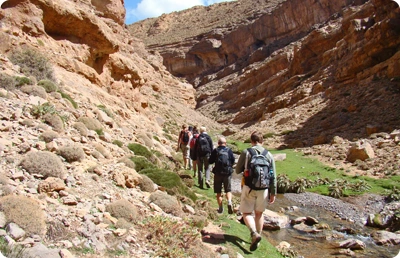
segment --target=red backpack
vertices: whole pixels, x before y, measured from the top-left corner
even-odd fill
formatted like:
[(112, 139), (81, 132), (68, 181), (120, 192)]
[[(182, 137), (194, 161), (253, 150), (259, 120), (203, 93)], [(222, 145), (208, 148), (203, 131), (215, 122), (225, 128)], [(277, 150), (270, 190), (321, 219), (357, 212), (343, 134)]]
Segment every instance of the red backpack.
[(190, 149), (193, 149), (195, 147), (196, 141), (199, 135), (200, 134), (194, 134), (190, 142)]

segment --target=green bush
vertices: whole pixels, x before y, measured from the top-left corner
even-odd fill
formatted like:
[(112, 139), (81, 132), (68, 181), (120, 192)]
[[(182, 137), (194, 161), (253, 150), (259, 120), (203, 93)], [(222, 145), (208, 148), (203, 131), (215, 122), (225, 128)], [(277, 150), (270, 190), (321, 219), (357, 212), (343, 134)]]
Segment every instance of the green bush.
[(114, 140), (113, 143), (114, 144), (118, 146), (118, 147), (122, 147), (124, 145), (122, 141), (118, 140)]
[(47, 102), (43, 104), (33, 105), (31, 110), (30, 113), (30, 114), (36, 118), (42, 117), (43, 116), (47, 114), (56, 114), (56, 110), (55, 107), (48, 102)]
[(178, 174), (170, 171), (157, 168), (149, 168), (140, 171), (139, 173), (147, 176), (155, 183), (166, 188), (168, 193), (172, 195), (180, 195), (185, 196), (189, 198), (193, 201), (196, 201), (197, 198), (194, 192), (185, 185), (182, 181)]
[(33, 49), (27, 49), (18, 50), (11, 53), (10, 58), (11, 62), (16, 65), (20, 66), (22, 73), (28, 76), (34, 76), (37, 80), (41, 80), (46, 79), (54, 81), (54, 75), (53, 69), (50, 63), (44, 55)]
[(56, 92), (58, 88), (56, 84), (52, 81), (48, 80), (41, 80), (37, 83), (38, 85), (39, 86), (40, 86), (44, 88), (47, 93)]
[(16, 86), (19, 87), (25, 85), (32, 85), (33, 83), (31, 79), (27, 77), (22, 77), (16, 76), (14, 77), (16, 84)]
[(72, 104), (75, 109), (79, 108), (78, 107), (78, 104), (73, 100), (71, 96), (66, 93), (65, 93), (61, 91), (57, 91), (61, 94), (62, 98), (64, 98), (68, 100)]
[(108, 109), (103, 105), (98, 105), (98, 108), (108, 115), (111, 119), (112, 118), (114, 117), (114, 114)]
[(136, 155), (143, 156), (147, 158), (148, 160), (152, 155), (152, 153), (144, 146), (140, 144), (135, 143), (131, 143), (129, 144), (128, 145), (128, 149), (130, 149)]
[(37, 234), (41, 236), (44, 236), (46, 229), (45, 215), (41, 208), (39, 203), (33, 199), (24, 196), (16, 195), (9, 195), (4, 197), (0, 198), (0, 209), (4, 212), (7, 222), (8, 223), (13, 222), (17, 224), (29, 234)]
[(133, 156), (129, 159), (135, 163), (135, 167), (134, 167), (137, 172), (138, 172), (144, 169), (151, 168), (155, 168), (156, 166), (148, 160), (146, 158), (138, 156)]
[(68, 162), (81, 161), (85, 158), (85, 154), (83, 150), (80, 146), (74, 145), (70, 145), (72, 146), (65, 146), (59, 149), (59, 155), (60, 155)]
[(139, 214), (136, 207), (126, 199), (121, 199), (107, 205), (106, 207), (106, 211), (108, 212), (114, 217), (118, 219), (122, 218), (129, 222), (135, 222), (139, 220)]
[(50, 177), (57, 177), (62, 179), (64, 175), (64, 166), (60, 158), (55, 154), (50, 152), (42, 151), (33, 151), (27, 153), (23, 158), (20, 164), (21, 167), (25, 169), (28, 173), (33, 174), (38, 174), (44, 176), (45, 178)]

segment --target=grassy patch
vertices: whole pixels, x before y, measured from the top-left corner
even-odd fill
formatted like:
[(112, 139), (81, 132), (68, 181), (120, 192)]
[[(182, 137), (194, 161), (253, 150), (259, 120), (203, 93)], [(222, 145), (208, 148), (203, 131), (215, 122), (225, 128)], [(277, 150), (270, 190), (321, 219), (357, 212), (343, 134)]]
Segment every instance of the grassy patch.
[(180, 195), (185, 196), (189, 198), (194, 201), (197, 199), (197, 198), (193, 191), (186, 186), (182, 181), (178, 174), (170, 171), (157, 168), (149, 168), (140, 171), (139, 173), (148, 176), (153, 182), (166, 188), (168, 193), (172, 195)]

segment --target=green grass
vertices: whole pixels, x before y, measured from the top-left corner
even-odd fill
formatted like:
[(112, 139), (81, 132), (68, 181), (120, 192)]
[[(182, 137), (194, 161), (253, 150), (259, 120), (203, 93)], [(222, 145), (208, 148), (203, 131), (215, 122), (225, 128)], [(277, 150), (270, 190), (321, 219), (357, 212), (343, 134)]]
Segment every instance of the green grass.
[[(391, 190), (395, 186), (400, 185), (400, 176), (389, 176), (385, 178), (377, 179), (365, 176), (351, 176), (347, 175), (341, 170), (330, 167), (323, 164), (317, 160), (307, 156), (304, 156), (301, 152), (297, 152), (292, 149), (286, 149), (284, 150), (270, 150), (272, 154), (285, 153), (286, 155), (286, 160), (276, 162), (277, 172), (278, 175), (282, 174), (286, 174), (291, 181), (294, 181), (299, 178), (306, 178), (311, 180), (315, 180), (319, 178), (324, 179), (326, 178), (332, 181), (336, 179), (344, 179), (351, 183), (354, 183), (362, 180), (368, 183), (372, 188), (367, 192), (384, 195), (387, 194), (387, 190)], [(250, 144), (238, 141), (228, 140), (228, 145), (235, 153), (239, 154), (245, 149), (251, 146)], [(325, 195), (329, 195), (328, 185), (319, 185), (319, 186), (307, 189), (307, 191)], [(353, 195), (358, 195), (365, 192), (357, 192), (349, 190), (344, 190), (344, 196)]]
[[(264, 236), (260, 244), (260, 245), (256, 251), (252, 252), (249, 251), (250, 246), (251, 242), (250, 233), (247, 227), (236, 220), (236, 214), (229, 215), (226, 208), (222, 215), (218, 215), (216, 219), (211, 222), (216, 225), (220, 225), (222, 230), (224, 231), (224, 241), (218, 242), (218, 244), (223, 246), (227, 248), (227, 250), (233, 250), (236, 252), (240, 253), (243, 257), (262, 258), (266, 257), (271, 258), (279, 258), (283, 257), (272, 244), (269, 243)], [(198, 194), (199, 198), (206, 200), (210, 202), (212, 207), (216, 209), (218, 206), (215, 195), (212, 188), (206, 190), (202, 190), (197, 187), (197, 178), (195, 178), (196, 185), (193, 187), (193, 191)], [(239, 202), (239, 197), (233, 196), (233, 203)], [(226, 207), (226, 202), (226, 201), (224, 198), (223, 202)], [(190, 170), (187, 174), (191, 174)]]

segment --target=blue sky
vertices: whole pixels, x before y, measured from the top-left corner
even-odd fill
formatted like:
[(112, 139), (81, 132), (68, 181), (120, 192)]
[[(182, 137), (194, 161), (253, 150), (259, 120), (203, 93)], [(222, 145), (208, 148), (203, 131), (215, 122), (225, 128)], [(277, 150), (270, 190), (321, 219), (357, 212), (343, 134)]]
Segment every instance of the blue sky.
[(125, 23), (130, 24), (143, 19), (160, 16), (164, 13), (170, 13), (170, 12), (183, 10), (198, 5), (210, 5), (215, 3), (233, 1), (235, 0), (125, 0), (126, 15), (126, 19)]

